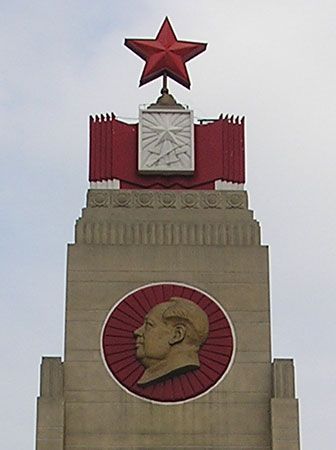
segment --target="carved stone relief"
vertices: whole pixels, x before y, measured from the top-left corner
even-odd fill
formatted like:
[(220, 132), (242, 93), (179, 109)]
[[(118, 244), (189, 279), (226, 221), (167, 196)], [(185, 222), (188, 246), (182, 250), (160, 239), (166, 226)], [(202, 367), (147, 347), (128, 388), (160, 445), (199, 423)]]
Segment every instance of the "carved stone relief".
[(144, 110), (140, 110), (139, 127), (139, 171), (143, 173), (159, 173), (163, 174), (192, 173), (194, 169), (193, 115), (191, 110), (173, 110), (169, 111)]
[(123, 207), (127, 208), (134, 207), (138, 208), (142, 207), (155, 208), (175, 208), (177, 209), (194, 208), (235, 209), (247, 209), (247, 198), (244, 192), (238, 193), (234, 193), (226, 191), (200, 191), (196, 192), (190, 191), (185, 192), (164, 191), (146, 190), (140, 191), (134, 190), (90, 190), (88, 197), (88, 207)]
[(166, 302), (160, 303), (150, 310), (146, 316), (142, 325), (134, 331), (136, 342), (136, 357), (145, 368), (145, 371), (137, 383), (142, 385), (169, 378), (177, 374), (185, 373), (200, 367), (198, 353), (201, 346), (207, 339), (209, 328), (209, 322), (206, 314), (198, 305), (191, 301), (180, 297), (172, 297)]
[(240, 208), (238, 209), (244, 208), (244, 198), (242, 195), (238, 194), (232, 194), (227, 197), (227, 207), (230, 208)]
[(108, 315), (103, 326), (101, 342), (102, 356), (107, 370), (120, 387), (143, 400), (162, 403), (173, 403), (192, 400), (207, 392), (217, 385), (227, 374), (232, 364), (235, 350), (235, 343), (232, 324), (220, 304), (205, 293), (186, 284), (168, 283), (155, 283), (141, 287), (129, 293), (114, 305)]
[(175, 193), (171, 192), (163, 192), (165, 193), (160, 193), (158, 199), (159, 197), (159, 202), (161, 206), (168, 208), (170, 207), (174, 207), (174, 206), (176, 202), (176, 197)]

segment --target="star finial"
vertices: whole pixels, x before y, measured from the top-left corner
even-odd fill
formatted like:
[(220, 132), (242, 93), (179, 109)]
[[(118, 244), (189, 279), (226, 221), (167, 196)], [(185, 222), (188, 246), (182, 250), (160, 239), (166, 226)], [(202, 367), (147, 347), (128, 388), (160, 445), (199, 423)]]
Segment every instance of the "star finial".
[(146, 61), (146, 63), (140, 81), (141, 86), (161, 76), (168, 76), (189, 89), (190, 89), (190, 79), (186, 68), (185, 63), (202, 52), (206, 50), (207, 43), (202, 43), (177, 40), (176, 36), (168, 18), (166, 17), (155, 39), (125, 39), (125, 45), (139, 56)]

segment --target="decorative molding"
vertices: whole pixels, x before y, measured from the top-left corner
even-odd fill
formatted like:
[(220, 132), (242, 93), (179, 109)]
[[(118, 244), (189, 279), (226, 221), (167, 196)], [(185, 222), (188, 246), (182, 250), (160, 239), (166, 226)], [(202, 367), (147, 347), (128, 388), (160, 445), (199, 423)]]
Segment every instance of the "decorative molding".
[(88, 192), (88, 207), (97, 208), (105, 207), (132, 208), (161, 208), (184, 209), (248, 209), (246, 192), (242, 191), (180, 191), (120, 190), (116, 190), (108, 189), (99, 191), (94, 189)]
[(95, 192), (94, 194), (90, 196), (89, 205), (89, 206), (94, 207), (108, 207), (110, 203), (110, 198), (109, 193), (105, 192)]
[(219, 194), (215, 192), (211, 192), (213, 193), (209, 193), (205, 196), (203, 198), (204, 207), (207, 208), (221, 208), (222, 196)]
[(243, 246), (260, 245), (260, 231), (258, 221), (241, 221), (226, 223), (179, 223), (155, 222), (151, 221), (147, 222), (142, 221), (132, 223), (111, 221), (107, 220), (97, 222), (91, 221), (87, 220), (79, 220), (76, 225), (76, 242), (86, 244), (134, 245), (192, 245), (215, 246)]
[(158, 196), (158, 200), (160, 208), (161, 207), (168, 208), (172, 207), (173, 208), (176, 203), (177, 198), (175, 193), (173, 192), (160, 192)]
[(187, 193), (183, 193), (180, 198), (182, 208), (192, 208), (199, 207), (200, 205), (200, 198), (198, 195), (198, 193), (188, 192)]
[(245, 205), (244, 204), (244, 199), (241, 195), (237, 194), (232, 194), (227, 197), (226, 202), (227, 208), (232, 209), (232, 208), (236, 208), (243, 209)]
[(136, 203), (141, 207), (153, 207), (154, 201), (154, 196), (153, 192), (145, 191), (141, 192), (138, 192), (136, 195)]
[(111, 196), (110, 194), (110, 199), (112, 206), (119, 207), (128, 207), (132, 206), (132, 196), (130, 192), (125, 191), (118, 193)]
[[(133, 245), (190, 245), (241, 246), (260, 245), (260, 230), (258, 222), (252, 219), (252, 214), (248, 209), (246, 191), (200, 191), (185, 190), (181, 191), (139, 190), (107, 190), (92, 190), (88, 192), (88, 208), (83, 217), (76, 222), (76, 242), (87, 244)], [(164, 209), (183, 210), (183, 218), (175, 221), (173, 218), (162, 220), (159, 213)], [(220, 214), (208, 221), (208, 215), (204, 213), (209, 209), (222, 210)], [(151, 219), (145, 215), (138, 215), (135, 210), (140, 209), (152, 209)], [(188, 210), (199, 210), (200, 215), (193, 216), (195, 220), (189, 221)], [(119, 214), (111, 214), (109, 209), (128, 209), (129, 213), (124, 212)], [(94, 212), (94, 208), (98, 208), (102, 211)], [(133, 218), (131, 223), (129, 217)]]

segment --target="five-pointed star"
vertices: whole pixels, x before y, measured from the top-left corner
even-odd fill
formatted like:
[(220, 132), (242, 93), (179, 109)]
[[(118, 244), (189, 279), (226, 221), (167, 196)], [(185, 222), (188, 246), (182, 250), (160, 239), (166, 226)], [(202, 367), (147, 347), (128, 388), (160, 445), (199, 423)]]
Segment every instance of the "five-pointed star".
[(168, 17), (166, 17), (155, 39), (125, 39), (125, 45), (139, 56), (146, 61), (146, 63), (140, 81), (141, 86), (163, 75), (167, 75), (187, 88), (190, 89), (190, 82), (185, 63), (206, 49), (207, 44), (194, 42), (182, 41), (178, 41), (170, 23)]

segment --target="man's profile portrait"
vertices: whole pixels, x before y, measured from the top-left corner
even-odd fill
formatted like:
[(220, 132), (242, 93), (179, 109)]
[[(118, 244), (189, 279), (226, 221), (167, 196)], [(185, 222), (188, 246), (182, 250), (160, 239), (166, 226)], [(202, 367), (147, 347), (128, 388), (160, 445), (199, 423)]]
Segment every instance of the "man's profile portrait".
[(171, 297), (169, 300), (159, 304), (152, 308), (145, 317), (143, 325), (134, 331), (134, 335), (136, 339), (136, 357), (146, 369), (142, 376), (137, 383), (143, 385), (157, 381), (198, 368), (200, 365), (198, 354), (200, 347), (207, 340), (209, 329), (209, 324), (207, 315), (198, 305), (191, 301), (180, 297)]

